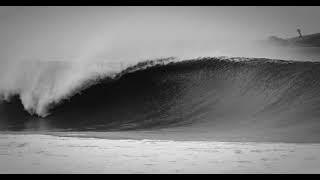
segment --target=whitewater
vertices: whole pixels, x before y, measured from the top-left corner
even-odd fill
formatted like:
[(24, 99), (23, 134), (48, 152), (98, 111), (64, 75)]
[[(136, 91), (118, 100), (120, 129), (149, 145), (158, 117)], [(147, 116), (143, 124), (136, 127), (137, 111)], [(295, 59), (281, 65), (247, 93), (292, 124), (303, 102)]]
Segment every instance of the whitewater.
[(142, 140), (83, 138), (78, 138), (79, 134), (73, 134), (77, 137), (61, 137), (45, 135), (7, 135), (0, 135), (0, 158), (1, 162), (7, 162), (0, 164), (0, 173), (55, 173), (59, 174), (68, 173), (84, 174), (85, 173), (97, 173), (150, 174), (159, 173), (163, 174), (170, 173), (261, 173), (319, 173), (319, 144), (268, 143), (236, 142), (191, 141), (153, 140), (146, 139)]

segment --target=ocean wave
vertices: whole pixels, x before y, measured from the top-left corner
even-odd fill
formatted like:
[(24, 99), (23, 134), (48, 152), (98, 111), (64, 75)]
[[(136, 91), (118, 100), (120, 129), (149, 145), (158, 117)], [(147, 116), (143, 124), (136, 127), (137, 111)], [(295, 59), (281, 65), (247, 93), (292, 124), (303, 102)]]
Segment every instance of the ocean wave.
[[(318, 131), (320, 124), (318, 120), (320, 116), (320, 62), (306, 62), (251, 58), (208, 57), (195, 59), (176, 61), (172, 58), (141, 62), (117, 73), (83, 81), (69, 91), (66, 96), (60, 96), (58, 101), (52, 101), (46, 104), (46, 111), (51, 112), (45, 117), (39, 118), (27, 114), (19, 104), (19, 96), (9, 103), (1, 103), (1, 107), (2, 129), (9, 129), (13, 126), (19, 129), (35, 128), (35, 122), (41, 122), (41, 126), (50, 129), (81, 130), (93, 130), (97, 131), (118, 130), (155, 129), (161, 128), (190, 127), (194, 130), (216, 132), (247, 132), (253, 137), (258, 133), (274, 134), (281, 133), (289, 136), (301, 136), (320, 137)], [(29, 123), (17, 123), (15, 119), (18, 119)]]

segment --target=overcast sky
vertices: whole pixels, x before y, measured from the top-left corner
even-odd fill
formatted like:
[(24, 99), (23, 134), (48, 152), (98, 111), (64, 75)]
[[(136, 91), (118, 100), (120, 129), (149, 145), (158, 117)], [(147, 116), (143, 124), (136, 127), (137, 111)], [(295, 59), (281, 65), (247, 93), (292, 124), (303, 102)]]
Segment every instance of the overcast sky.
[(320, 7), (314, 7), (165, 7), (150, 7), (145, 6), (141, 7), (0, 7), (0, 48), (1, 58), (15, 58), (19, 59), (38, 58), (59, 58), (100, 56), (117, 57), (125, 54), (128, 56), (133, 55), (140, 56), (181, 54), (194, 50), (213, 51), (211, 48), (218, 45), (227, 46), (229, 42), (264, 39), (272, 35), (283, 37), (291, 37), (297, 35), (296, 31), (297, 27), (301, 28), (303, 33), (307, 34), (320, 32)]

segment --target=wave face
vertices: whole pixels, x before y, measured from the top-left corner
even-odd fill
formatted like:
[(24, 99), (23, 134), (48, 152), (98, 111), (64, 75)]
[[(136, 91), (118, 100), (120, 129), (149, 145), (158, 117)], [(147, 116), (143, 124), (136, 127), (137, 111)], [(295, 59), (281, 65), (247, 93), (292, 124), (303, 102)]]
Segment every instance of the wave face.
[(1, 130), (22, 130), (31, 129), (52, 130), (99, 131), (126, 130), (148, 130), (166, 128), (188, 128), (194, 131), (204, 131), (214, 133), (244, 135), (248, 138), (268, 136), (304, 138), (318, 141), (320, 135), (320, 63), (314, 62), (304, 62), (249, 58), (203, 58), (169, 63), (164, 65), (158, 64), (147, 68), (123, 71), (115, 78), (105, 78), (99, 82), (83, 90), (79, 93), (75, 93), (68, 99), (58, 103), (54, 102), (49, 107), (50, 115), (44, 118), (32, 116), (24, 111), (18, 97), (13, 97), (11, 102), (0, 104)]

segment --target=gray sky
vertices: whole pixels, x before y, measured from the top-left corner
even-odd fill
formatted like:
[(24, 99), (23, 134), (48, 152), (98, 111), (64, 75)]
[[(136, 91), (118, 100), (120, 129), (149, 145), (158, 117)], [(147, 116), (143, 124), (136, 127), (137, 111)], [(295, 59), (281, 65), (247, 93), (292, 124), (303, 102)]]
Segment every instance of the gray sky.
[(320, 25), (318, 21), (320, 17), (320, 7), (165, 7), (145, 7), (0, 7), (0, 46), (1, 58), (7, 59), (54, 58), (85, 57), (98, 56), (112, 58), (140, 57), (187, 54), (191, 51), (201, 53), (218, 50), (218, 46), (236, 46), (234, 42), (240, 42), (251, 40), (264, 39), (271, 35), (286, 37), (296, 36), (296, 29), (299, 25), (304, 34), (320, 32)]

